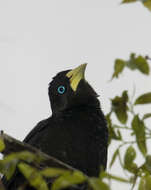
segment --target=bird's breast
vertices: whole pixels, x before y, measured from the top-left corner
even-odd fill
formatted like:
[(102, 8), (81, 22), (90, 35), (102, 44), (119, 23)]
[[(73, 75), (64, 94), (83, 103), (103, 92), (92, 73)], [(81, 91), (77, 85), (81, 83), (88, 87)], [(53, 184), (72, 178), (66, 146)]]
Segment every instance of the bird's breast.
[(41, 134), (40, 147), (43, 151), (50, 155), (55, 157), (68, 164), (87, 173), (87, 169), (91, 167), (95, 169), (99, 165), (100, 159), (100, 146), (101, 142), (105, 135), (104, 129), (105, 123), (103, 125), (101, 118), (96, 114), (92, 113), (86, 114), (88, 113), (78, 113), (69, 115), (59, 118), (53, 118)]

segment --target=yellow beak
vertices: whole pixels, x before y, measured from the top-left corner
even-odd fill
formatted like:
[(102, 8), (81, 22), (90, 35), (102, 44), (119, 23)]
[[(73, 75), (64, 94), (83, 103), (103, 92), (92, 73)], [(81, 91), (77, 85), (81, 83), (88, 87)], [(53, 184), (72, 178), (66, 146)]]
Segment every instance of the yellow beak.
[(80, 79), (85, 79), (85, 75), (84, 77), (85, 71), (87, 64), (83, 64), (70, 71), (65, 75), (70, 79), (70, 85), (74, 92), (75, 90), (76, 92), (79, 82), (82, 80)]

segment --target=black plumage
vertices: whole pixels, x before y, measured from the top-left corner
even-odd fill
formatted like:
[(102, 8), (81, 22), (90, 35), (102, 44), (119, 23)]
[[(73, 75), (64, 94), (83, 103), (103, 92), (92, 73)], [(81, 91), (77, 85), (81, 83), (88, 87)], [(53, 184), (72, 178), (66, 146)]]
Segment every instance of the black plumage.
[[(52, 116), (38, 123), (36, 127), (28, 134), (24, 141), (29, 144), (38, 148), (49, 155), (53, 156), (62, 161), (80, 170), (89, 176), (98, 176), (100, 171), (100, 167), (106, 168), (107, 156), (107, 147), (108, 133), (106, 121), (104, 116), (101, 110), (99, 101), (98, 96), (92, 87), (87, 82), (84, 77), (84, 73), (86, 65), (84, 64), (75, 69), (71, 70), (64, 71), (57, 74), (49, 85), (49, 88), (48, 92), (52, 110)], [(23, 178), (18, 172), (13, 179), (6, 183), (6, 187), (10, 190), (14, 190), (23, 183)]]

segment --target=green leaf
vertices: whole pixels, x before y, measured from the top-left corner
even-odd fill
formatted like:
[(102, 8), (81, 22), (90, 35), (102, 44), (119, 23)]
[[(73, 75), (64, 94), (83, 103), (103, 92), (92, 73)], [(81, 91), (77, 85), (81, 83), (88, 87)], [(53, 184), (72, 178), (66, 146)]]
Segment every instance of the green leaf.
[(41, 175), (45, 176), (46, 177), (55, 177), (66, 174), (67, 173), (68, 174), (72, 173), (70, 171), (62, 169), (54, 168), (47, 168), (43, 169), (41, 172), (40, 170)]
[(7, 180), (9, 180), (11, 178), (15, 171), (17, 163), (17, 159), (16, 161), (15, 159), (7, 163), (2, 160), (0, 160), (0, 172), (6, 176)]
[(123, 0), (122, 3), (132, 3), (138, 1), (136, 0)]
[(147, 104), (151, 103), (151, 92), (147, 93), (146, 93), (138, 97), (135, 102), (135, 105), (140, 104)]
[(122, 138), (121, 131), (118, 129), (117, 128), (118, 140), (122, 140)]
[[(116, 77), (117, 79), (119, 75), (122, 72), (125, 67), (127, 67), (131, 70), (137, 70), (146, 75), (149, 75), (150, 70), (149, 65), (147, 61), (146, 55), (145, 57), (141, 56), (142, 55), (136, 56), (133, 52), (131, 55), (130, 53), (130, 57), (129, 60), (116, 59), (115, 61), (114, 68), (114, 72), (112, 76), (112, 79)], [(134, 2), (137, 0), (123, 0), (122, 3), (129, 3)], [(151, 0), (145, 0), (147, 1), (143, 0), (145, 1), (144, 3), (148, 4), (148, 7), (150, 7), (150, 2)]]
[(121, 97), (117, 96), (113, 99), (111, 100), (112, 102), (112, 111), (114, 111), (119, 121), (124, 124), (127, 122), (128, 117), (127, 113), (128, 109), (127, 102), (128, 102), (128, 98), (127, 91), (125, 91), (123, 92)]
[(119, 75), (123, 70), (125, 66), (126, 62), (120, 59), (116, 59), (115, 61), (114, 68), (114, 72), (112, 76), (112, 80), (115, 76), (117, 79)]
[(136, 56), (133, 52), (130, 56), (129, 62), (128, 60), (126, 66), (132, 70), (136, 70), (136, 69), (143, 73), (144, 74), (149, 75), (150, 70), (149, 69), (149, 65), (147, 61), (144, 57), (140, 56), (136, 57)]
[(39, 157), (35, 154), (28, 151), (24, 151), (16, 153), (18, 159), (21, 160), (25, 161), (31, 163), (29, 162), (38, 161), (38, 159)]
[(22, 162), (18, 164), (18, 167), (22, 174), (23, 174), (30, 184), (30, 185), (34, 187), (38, 190), (48, 190), (48, 187), (46, 182), (43, 178), (39, 171), (25, 163), (22, 163)]
[(0, 138), (0, 152), (1, 152), (5, 149), (5, 145), (3, 140), (4, 139)]
[[(9, 163), (7, 166), (8, 168), (7, 169), (7, 173), (6, 171), (5, 175), (7, 179), (7, 180), (11, 179), (11, 178), (13, 175), (16, 169), (17, 161), (13, 160), (15, 161)], [(8, 167), (8, 165), (9, 165), (9, 166)]]
[(151, 12), (151, 0), (123, 0), (122, 3), (127, 3), (140, 2), (141, 1), (146, 8), (148, 8)]
[[(113, 179), (114, 180), (125, 183), (130, 183), (130, 180), (125, 179), (118, 176), (113, 175), (106, 172), (103, 173), (103, 178)], [(102, 175), (101, 178), (102, 180)]]
[(143, 0), (143, 2), (144, 6), (150, 10), (151, 12), (151, 0)]
[(143, 120), (147, 119), (151, 117), (151, 113), (148, 113), (143, 116)]
[(72, 173), (70, 172), (71, 173), (67, 173), (57, 178), (52, 185), (52, 186), (51, 190), (57, 190), (69, 187), (73, 185), (79, 184), (83, 183), (86, 179), (86, 178), (83, 174), (82, 172), (76, 171)]
[(146, 142), (145, 133), (145, 126), (143, 121), (139, 119), (139, 116), (137, 115), (135, 115), (132, 122), (132, 128), (135, 134), (138, 147), (142, 154), (145, 156), (147, 152)]
[(134, 161), (136, 157), (136, 153), (135, 149), (131, 146), (129, 146), (126, 151), (124, 159), (124, 163), (125, 165), (129, 165), (130, 164), (134, 162), (132, 161)]
[(151, 175), (151, 155), (147, 155), (146, 158), (145, 165), (145, 169), (150, 172)]
[(16, 155), (17, 154), (13, 153), (9, 155), (4, 157), (3, 160), (0, 160), (0, 172), (5, 175), (8, 180), (11, 178), (15, 171), (17, 163), (18, 163), (18, 158), (17, 160)]
[(115, 161), (119, 153), (119, 149), (116, 149), (116, 150), (113, 155), (112, 158), (112, 159), (109, 166), (111, 168)]
[(97, 178), (89, 178), (88, 182), (90, 186), (91, 186), (93, 190), (110, 190), (109, 186), (105, 183), (104, 182)]
[(136, 153), (135, 149), (131, 146), (129, 146), (126, 151), (124, 158), (124, 168), (128, 170), (129, 172), (136, 173), (137, 171), (137, 166), (134, 162), (134, 161), (136, 157)]
[(141, 178), (138, 190), (151, 190), (151, 176), (149, 175), (145, 175), (147, 176), (144, 176)]
[(108, 144), (110, 144), (112, 139), (117, 140), (121, 140), (122, 138), (120, 133), (118, 132), (120, 131), (115, 131), (114, 128), (113, 124), (112, 126), (112, 121), (110, 117), (110, 114), (108, 114), (107, 113), (106, 118), (108, 124), (109, 136)]
[(112, 126), (112, 121), (110, 117), (110, 114), (107, 114), (106, 117), (107, 122), (108, 126), (109, 135), (108, 144), (110, 144), (112, 139), (116, 136), (116, 135)]

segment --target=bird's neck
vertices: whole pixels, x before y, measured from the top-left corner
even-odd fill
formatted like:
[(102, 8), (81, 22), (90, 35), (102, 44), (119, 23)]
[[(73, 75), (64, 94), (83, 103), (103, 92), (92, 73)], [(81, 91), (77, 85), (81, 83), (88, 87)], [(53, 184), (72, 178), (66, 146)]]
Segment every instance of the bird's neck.
[(74, 113), (84, 111), (82, 112), (91, 111), (93, 112), (97, 110), (99, 111), (100, 109), (101, 111), (100, 104), (99, 100), (95, 97), (90, 97), (92, 98), (86, 98), (85, 102), (83, 103), (84, 102), (80, 102), (73, 104), (70, 105), (72, 106), (66, 106), (68, 107), (62, 110), (58, 110), (60, 109), (54, 111), (54, 109), (52, 115), (52, 116), (57, 117), (59, 117), (63, 115), (67, 115), (71, 113)]
[(97, 105), (83, 105), (75, 106), (71, 108), (66, 109), (62, 111), (57, 112), (52, 114), (52, 117), (59, 118), (66, 116), (68, 116), (79, 113), (84, 112), (84, 113), (88, 112), (92, 112), (92, 113), (96, 112), (100, 112), (101, 111), (100, 104), (99, 105), (95, 106)]

